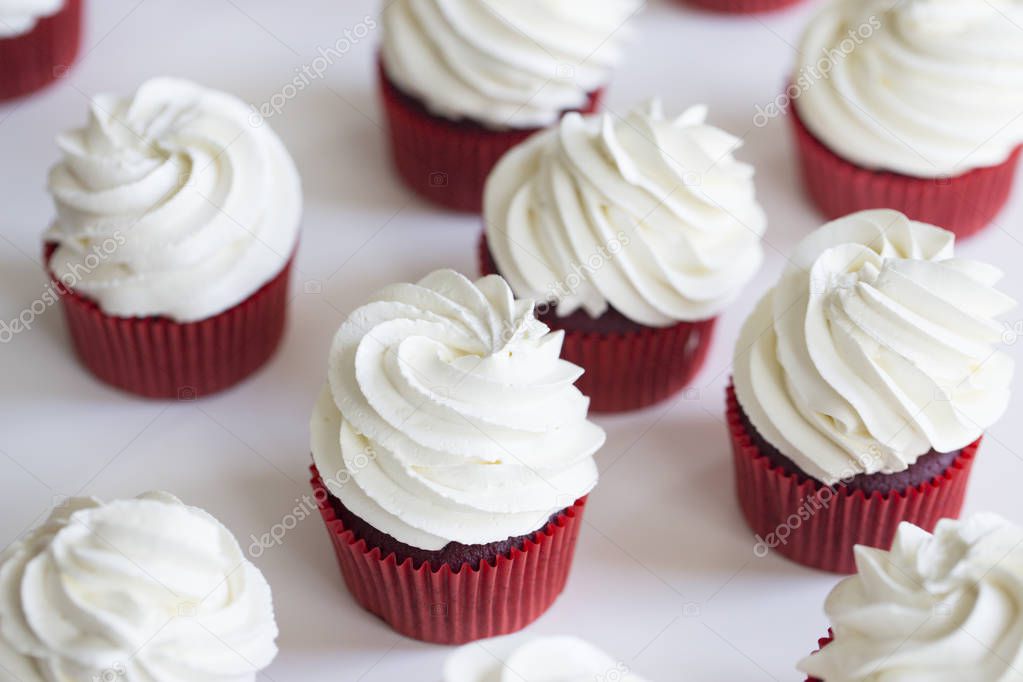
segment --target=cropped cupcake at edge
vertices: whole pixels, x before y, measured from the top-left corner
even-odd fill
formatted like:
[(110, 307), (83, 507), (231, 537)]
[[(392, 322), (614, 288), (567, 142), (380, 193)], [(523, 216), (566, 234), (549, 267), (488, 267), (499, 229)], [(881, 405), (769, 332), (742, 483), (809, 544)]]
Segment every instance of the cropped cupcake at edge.
[(42, 88), (64, 75), (76, 59), (80, 48), (84, 0), (0, 0), (0, 102), (29, 94)]
[(133, 98), (97, 96), (86, 127), (57, 138), (64, 159), (50, 172), (49, 185), (58, 215), (45, 237), (47, 267), (60, 292), (73, 343), (80, 360), (99, 380), (146, 397), (191, 399), (229, 388), (261, 367), (275, 351), (284, 332), (289, 274), (298, 239), (303, 197), (296, 167), (281, 141), (267, 125), (253, 126), (249, 107), (235, 97), (180, 80), (161, 78), (143, 84)]
[(91, 498), (73, 498), (57, 509), (44, 524), (0, 554), (0, 679), (10, 682), (76, 681), (117, 679), (129, 682), (255, 682), (257, 673), (270, 665), (277, 653), (277, 634), (271, 591), (262, 573), (246, 559), (234, 535), (208, 513), (186, 505), (168, 493), (149, 493), (134, 499), (103, 503)]
[(776, 11), (793, 6), (802, 2), (804, 0), (679, 0), (705, 10), (728, 14), (755, 14)]
[(1003, 274), (992, 266), (955, 257), (953, 233), (911, 220), (893, 210), (862, 211), (824, 226), (798, 245), (780, 282), (762, 299), (742, 329), (735, 355), (733, 387), (728, 392), (728, 422), (732, 438), (740, 506), (755, 535), (758, 557), (774, 550), (796, 562), (828, 571), (853, 572), (855, 544), (888, 549), (900, 522), (907, 521), (930, 531), (941, 517), (958, 517), (981, 435), (1006, 411), (1015, 363), (999, 349), (1005, 327), (996, 319), (1016, 306), (1014, 301), (994, 288)]
[(449, 209), (479, 213), (486, 176), (505, 152), (533, 133), (556, 122), (565, 111), (595, 111), (613, 68), (621, 58), (622, 46), (630, 32), (624, 25), (644, 6), (640, 0), (590, 0), (583, 13), (577, 5), (551, 0), (534, 0), (510, 3), (493, 0), (394, 0), (384, 9), (379, 73), (392, 153), (400, 177), (419, 195)]
[(666, 117), (658, 99), (633, 110), (627, 117), (567, 115), (558, 126), (526, 142), (504, 157), (491, 175), (486, 189), (485, 232), (480, 254), (483, 272), (504, 275), (517, 295), (541, 301), (538, 318), (566, 334), (564, 357), (587, 370), (579, 385), (599, 412), (635, 410), (668, 398), (690, 382), (706, 360), (717, 316), (733, 301), (758, 270), (763, 258), (761, 239), (768, 221), (756, 200), (752, 166), (737, 161), (732, 154), (741, 140), (707, 123), (707, 107), (694, 106), (677, 118)]
[(993, 514), (979, 514), (963, 521), (941, 520), (932, 535), (908, 523), (900, 526), (890, 552), (864, 547), (857, 548), (857, 575), (843, 580), (828, 597), (824, 608), (832, 624), (831, 637), (821, 640), (822, 649), (799, 663), (800, 670), (811, 675), (810, 682), (868, 682), (876, 680), (907, 680), (991, 682), (1023, 682), (1023, 529)]
[(615, 659), (588, 642), (572, 636), (553, 636), (524, 641), (509, 637), (489, 640), (478, 645), (470, 644), (458, 649), (446, 659), (442, 682), (584, 682), (605, 680), (609, 682), (645, 682), (623, 662)]
[(1023, 23), (1023, 0), (969, 3), (917, 0), (893, 3), (886, 0), (832, 0), (809, 25), (801, 42), (801, 60), (788, 93), (795, 96), (791, 110), (804, 179), (809, 195), (828, 219), (865, 209), (884, 208), (899, 210), (911, 218), (944, 227), (962, 238), (978, 232), (994, 219), (1009, 198), (1023, 142), (1023, 49), (1019, 28)]
[(588, 493), (597, 484), (598, 472), (593, 456), (606, 440), (602, 430), (587, 420), (588, 401), (573, 385), (583, 370), (559, 358), (563, 336), (534, 319), (532, 302), (515, 300), (505, 281), (493, 275), (474, 282), (451, 270), (440, 270), (413, 284), (390, 285), (352, 313), (337, 333), (330, 355), (328, 380), (312, 415), (313, 486), (346, 583), (358, 603), (405, 636), (436, 643), (455, 644), (508, 633), (525, 627), (548, 609), (565, 587)]

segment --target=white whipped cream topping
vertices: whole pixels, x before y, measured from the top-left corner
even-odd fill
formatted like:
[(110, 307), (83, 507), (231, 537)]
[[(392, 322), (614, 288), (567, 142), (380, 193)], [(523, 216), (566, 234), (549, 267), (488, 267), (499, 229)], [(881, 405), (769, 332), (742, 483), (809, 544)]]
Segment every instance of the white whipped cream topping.
[(73, 499), (27, 537), (0, 554), (0, 679), (5, 668), (19, 682), (73, 682), (114, 679), (130, 682), (250, 682), (275, 658), (277, 633), (270, 588), (260, 571), (245, 558), (236, 540), (226, 528), (206, 512), (186, 505), (167, 493), (152, 493), (133, 499), (103, 504), (93, 499)]
[(604, 431), (586, 419), (589, 402), (573, 385), (583, 370), (559, 358), (564, 333), (553, 333), (533, 316), (532, 301), (516, 301), (505, 281), (495, 275), (473, 282), (453, 271), (441, 269), (416, 284), (398, 284), (385, 288), (350, 316), (337, 333), (329, 359), (329, 384), (318, 400), (311, 421), (313, 458), (328, 488), (352, 513), (403, 543), (426, 550), (439, 550), (449, 543), (484, 544), (531, 533), (544, 526), (549, 517), (590, 492), (599, 477), (593, 454), (604, 444)]
[[(1023, 19), (1023, 0), (831, 0), (807, 28), (800, 49), (801, 58), (796, 78), (810, 81), (794, 104), (810, 131), (837, 154), (864, 167), (928, 178), (957, 175), (976, 168), (999, 165), (1023, 142), (1023, 42), (1019, 37)], [(830, 66), (830, 73), (818, 78)]]
[(64, 7), (65, 0), (0, 0), (0, 39), (13, 38), (26, 34), (33, 30), (40, 19), (54, 15)]
[(828, 597), (825, 608), (834, 629), (834, 641), (799, 664), (800, 670), (829, 682), (865, 682), (925, 680), (929, 682), (1023, 682), (1023, 529), (995, 515), (978, 515), (966, 521), (940, 520), (933, 536), (906, 522), (899, 527), (891, 552), (861, 546), (856, 548), (857, 575), (841, 582)]
[(596, 680), (614, 680), (618, 682), (644, 682), (643, 678), (633, 674), (629, 668), (586, 641), (571, 636), (556, 636), (536, 639), (523, 643), (519, 637), (506, 637), (484, 640), (461, 647), (448, 657), (444, 669), (444, 682), (592, 682)]
[(529, 128), (550, 126), (565, 111), (584, 108), (591, 94), (606, 84), (621, 55), (621, 46), (629, 32), (624, 25), (644, 4), (638, 0), (587, 0), (584, 9), (574, 0), (392, 0), (384, 10), (382, 56), (387, 76), (403, 91), (422, 101), (434, 114), (452, 119), (467, 119), (494, 128)]
[(50, 262), (55, 274), (73, 283), (72, 288), (93, 300), (108, 314), (124, 317), (163, 315), (182, 323), (208, 318), (237, 305), (279, 274), (294, 251), (298, 237), (302, 200), (298, 171), (281, 141), (267, 125), (252, 127), (249, 107), (237, 98), (181, 80), (162, 78), (146, 82), (130, 100), (105, 95), (95, 98), (87, 127), (58, 137), (64, 159), (51, 171), (49, 183), (58, 215), (46, 238), (61, 244)]
[(828, 224), (802, 240), (778, 284), (760, 302), (742, 330), (736, 351), (734, 379), (738, 400), (760, 434), (809, 475), (828, 484), (863, 473), (891, 473), (905, 470), (928, 451), (953, 452), (971, 444), (1006, 411), (1014, 367), (1012, 359), (997, 349), (1005, 328), (995, 319), (1015, 307), (1015, 301), (993, 288), (1003, 274), (991, 266), (954, 257), (954, 234), (936, 227), (912, 221), (893, 210), (860, 212)]
[(666, 118), (658, 99), (632, 111), (624, 121), (609, 115), (583, 117), (569, 113), (556, 128), (535, 136), (506, 155), (491, 174), (485, 192), (485, 215), (488, 244), (498, 269), (519, 296), (558, 302), (557, 314), (566, 316), (581, 308), (596, 319), (611, 306), (636, 323), (661, 327), (715, 317), (732, 301), (760, 267), (763, 257), (761, 238), (766, 228), (766, 215), (755, 199), (752, 166), (736, 161), (731, 153), (741, 145), (739, 139), (706, 123), (707, 107), (696, 106), (674, 119)]

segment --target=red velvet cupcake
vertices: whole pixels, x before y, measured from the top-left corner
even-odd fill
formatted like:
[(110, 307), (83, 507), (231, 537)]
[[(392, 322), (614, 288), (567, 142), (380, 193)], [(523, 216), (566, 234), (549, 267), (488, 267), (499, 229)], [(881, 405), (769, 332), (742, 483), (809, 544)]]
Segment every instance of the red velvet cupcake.
[(993, 514), (978, 514), (962, 521), (943, 519), (932, 534), (908, 523), (899, 527), (890, 551), (859, 546), (856, 553), (856, 575), (842, 581), (828, 596), (824, 609), (833, 626), (829, 637), (821, 640), (819, 650), (799, 663), (799, 670), (810, 675), (809, 682), (869, 682), (875, 680), (969, 680), (973, 682), (1008, 682), (1018, 679), (1023, 658), (1023, 619), (1018, 606), (1023, 597), (1023, 528)]
[(79, 52), (82, 29), (83, 0), (29, 0), (15, 3), (15, 8), (0, 8), (0, 101), (23, 96), (42, 88), (63, 76), (71, 67)]
[(619, 412), (648, 406), (673, 396), (691, 382), (707, 357), (717, 317), (759, 269), (763, 255), (760, 241), (767, 221), (755, 197), (752, 168), (731, 156), (740, 140), (706, 123), (706, 107), (693, 107), (675, 120), (666, 118), (656, 100), (620, 120), (610, 117), (567, 115), (558, 126), (527, 141), (504, 157), (488, 180), (485, 210), (486, 231), (480, 253), (482, 270), (504, 275), (518, 295), (539, 300), (538, 317), (552, 328), (565, 331), (564, 358), (586, 369), (579, 385), (597, 412)]
[(458, 211), (480, 212), (485, 178), (503, 154), (535, 132), (556, 122), (565, 111), (595, 112), (628, 31), (621, 28), (642, 6), (637, 0), (600, 0), (588, 6), (585, 18), (574, 9), (550, 3), (524, 5), (509, 3), (499, 11), (484, 3), (473, 13), (453, 12), (434, 0), (396, 0), (385, 7), (379, 77), (392, 153), (397, 171), (405, 183), (421, 196), (441, 206)]
[(1023, 48), (1018, 26), (1023, 20), (1023, 6), (1011, 2), (1003, 10), (987, 3), (974, 3), (964, 11), (950, 3), (895, 3), (887, 9), (864, 5), (860, 0), (839, 0), (826, 6), (808, 27), (801, 46), (802, 59), (784, 98), (792, 100), (791, 114), (805, 186), (812, 200), (829, 220), (863, 209), (888, 208), (903, 212), (912, 219), (943, 226), (961, 238), (971, 236), (992, 222), (1007, 202), (1015, 177), (1023, 136)]
[(496, 275), (473, 282), (452, 271), (437, 271), (418, 283), (389, 286), (349, 317), (338, 332), (330, 354), (328, 380), (312, 415), (313, 486), (344, 580), (357, 603), (406, 636), (435, 643), (456, 644), (509, 633), (525, 627), (548, 609), (565, 587), (588, 493), (598, 481), (593, 454), (604, 443), (604, 432), (586, 419), (588, 401), (574, 385), (582, 370), (559, 358), (562, 337), (535, 319), (530, 302), (514, 300), (509, 286)]
[(1016, 303), (993, 288), (1002, 274), (990, 266), (954, 258), (954, 234), (910, 220), (895, 211), (868, 211), (828, 224), (801, 242), (779, 284), (763, 298), (745, 325), (737, 345), (734, 382), (728, 396), (728, 420), (736, 466), (737, 490), (742, 511), (755, 535), (755, 553), (761, 557), (773, 550), (801, 564), (844, 574), (854, 570), (854, 545), (888, 548), (900, 523), (908, 521), (930, 531), (941, 517), (958, 517), (983, 430), (998, 420), (1007, 408), (1013, 361), (997, 350), (1003, 331), (996, 319)]
[(781, 10), (798, 4), (803, 0), (686, 0), (689, 4), (706, 10), (728, 14), (757, 14)]
[(157, 79), (145, 83), (132, 99), (98, 96), (87, 127), (59, 136), (63, 159), (50, 173), (50, 189), (57, 207), (57, 217), (46, 236), (46, 267), (61, 297), (73, 345), (80, 360), (98, 379), (144, 397), (192, 399), (229, 388), (261, 367), (275, 351), (284, 332), (289, 274), (298, 239), (302, 199), (298, 173), (282, 142), (268, 127), (251, 127), (248, 106), (234, 97), (179, 80)]

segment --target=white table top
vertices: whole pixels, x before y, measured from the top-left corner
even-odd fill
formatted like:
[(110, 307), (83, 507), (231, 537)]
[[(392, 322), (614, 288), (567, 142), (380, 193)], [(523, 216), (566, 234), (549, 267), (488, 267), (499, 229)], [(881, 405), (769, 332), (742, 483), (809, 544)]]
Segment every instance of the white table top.
[[(754, 127), (755, 104), (767, 105), (780, 92), (796, 54), (794, 45), (810, 6), (764, 18), (729, 18), (697, 13), (666, 1), (652, 2), (638, 22), (640, 34), (608, 93), (607, 107), (619, 113), (650, 95), (661, 95), (669, 112), (703, 101), (711, 106), (711, 122), (747, 138), (739, 157), (757, 164), (759, 193), (770, 217), (767, 264), (741, 301), (723, 316), (711, 358), (696, 383), (699, 398), (670, 402), (633, 415), (598, 419), (610, 436), (598, 458), (603, 480), (591, 499), (571, 581), (555, 607), (520, 636), (575, 634), (596, 643), (651, 680), (798, 680), (794, 665), (827, 629), (821, 602), (837, 578), (798, 567), (776, 556), (758, 559), (734, 498), (729, 448), (722, 416), (731, 352), (739, 326), (761, 292), (775, 280), (794, 242), (821, 223), (801, 193), (787, 120)], [(305, 182), (306, 213), (290, 327), (282, 350), (264, 371), (235, 390), (202, 402), (162, 403), (134, 399), (94, 382), (73, 360), (61, 315), (54, 309), (39, 318), (35, 329), (0, 347), (0, 548), (41, 519), (59, 497), (86, 493), (109, 499), (165, 488), (225, 521), (245, 546), (283, 519), (307, 493), (307, 417), (324, 375), (328, 343), (346, 313), (382, 284), (413, 280), (443, 265), (473, 273), (480, 219), (443, 213), (412, 197), (393, 176), (385, 150), (375, 86), (375, 33), (370, 34), (270, 121), (293, 152)], [(40, 267), (40, 236), (53, 212), (44, 189), (47, 169), (57, 158), (54, 135), (84, 122), (89, 94), (132, 91), (144, 78), (180, 74), (258, 103), (269, 99), (324, 47), (379, 10), (377, 0), (104, 0), (91, 2), (84, 58), (67, 80), (37, 96), (0, 109), (0, 319), (10, 320), (40, 295), (46, 282)], [(403, 639), (356, 606), (343, 586), (321, 521), (313, 516), (255, 561), (273, 585), (281, 634), (279, 659), (258, 679), (352, 681), (437, 680), (447, 649)], [(966, 510), (996, 511), (1023, 523), (1017, 492), (1023, 472), (1023, 422), (1011, 416), (992, 429), (976, 466)], [(996, 226), (962, 247), (962, 254), (990, 261), (1009, 272), (1003, 289), (1023, 299), (1023, 186)], [(1015, 415), (1023, 390), (1017, 377)]]

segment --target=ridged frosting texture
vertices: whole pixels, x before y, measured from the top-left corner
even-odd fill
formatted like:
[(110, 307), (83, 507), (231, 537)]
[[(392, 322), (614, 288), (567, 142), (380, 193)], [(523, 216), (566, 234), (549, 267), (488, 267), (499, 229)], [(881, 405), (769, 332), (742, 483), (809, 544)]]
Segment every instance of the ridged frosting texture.
[(857, 575), (842, 581), (828, 597), (825, 609), (835, 632), (833, 642), (799, 664), (801, 670), (829, 682), (907, 682), (925, 679), (929, 682), (1019, 682), (1023, 679), (1023, 530), (996, 515), (978, 515), (964, 521), (940, 520), (933, 536), (910, 524), (901, 524), (890, 552), (864, 547), (856, 547)]
[(474, 282), (451, 270), (440, 270), (413, 284), (390, 285), (352, 313), (337, 333), (329, 358), (328, 384), (316, 406), (311, 422), (313, 458), (329, 490), (359, 517), (403, 543), (426, 550), (438, 550), (450, 543), (485, 544), (531, 533), (544, 526), (550, 516), (588, 493), (599, 477), (593, 456), (606, 439), (602, 430), (586, 419), (589, 402), (573, 385), (583, 370), (559, 358), (564, 334), (551, 332), (533, 317), (532, 302), (515, 300), (505, 281), (493, 275)]
[(276, 628), (270, 589), (262, 574), (246, 559), (233, 535), (212, 516), (165, 493), (149, 493), (138, 498), (103, 504), (93, 499), (74, 499), (55, 511), (48, 521), (0, 555), (0, 664), (20, 682), (74, 682), (113, 679), (131, 682), (249, 682), (276, 657)]
[(841, 156), (864, 167), (928, 178), (957, 175), (975, 168), (997, 165), (1005, 161), (1023, 140), (1023, 43), (1019, 38), (1023, 20), (1023, 0), (902, 0), (831, 0), (809, 25), (802, 40), (796, 81), (802, 91), (794, 103), (803, 121), (819, 140)]
[(732, 301), (758, 270), (763, 258), (761, 238), (767, 226), (764, 212), (756, 200), (752, 166), (737, 161), (731, 153), (741, 144), (737, 138), (706, 123), (707, 107), (696, 106), (676, 118), (666, 117), (658, 99), (634, 109), (624, 120), (608, 115), (593, 116), (567, 115), (560, 125), (534, 137), (505, 156), (488, 179), (485, 196), (486, 239), (497, 266), (519, 296), (557, 302), (557, 314), (564, 316), (580, 309), (597, 318), (612, 307), (635, 322), (658, 327), (715, 317)]
[(605, 85), (618, 60), (628, 31), (624, 24), (643, 6), (638, 0), (589, 0), (583, 12), (577, 3), (560, 0), (393, 0), (384, 8), (382, 54), (386, 74), (401, 90), (423, 102), (434, 114), (455, 120), (466, 119), (493, 128), (531, 128), (552, 125), (564, 111), (583, 108), (592, 93)]
[(51, 16), (61, 10), (65, 4), (65, 0), (0, 0), (0, 39), (14, 38), (25, 34), (34, 29), (40, 19)]
[(552, 636), (523, 641), (519, 638), (506, 637), (486, 640), (461, 647), (449, 656), (445, 663), (443, 682), (591, 682), (598, 680), (621, 682), (644, 682), (643, 678), (633, 674), (627, 665), (615, 659), (588, 642), (572, 636)]
[(736, 351), (734, 380), (739, 402), (758, 431), (810, 476), (829, 484), (863, 473), (892, 473), (905, 470), (927, 451), (954, 452), (972, 443), (1007, 410), (1014, 361), (999, 349), (1005, 326), (996, 319), (1014, 307), (1016, 302), (994, 288), (1003, 275), (994, 267), (954, 256), (954, 235), (940, 228), (911, 221), (894, 210), (860, 212), (826, 225), (800, 242), (778, 284), (762, 299), (742, 330)]
[(280, 273), (297, 244), (302, 200), (298, 171), (281, 141), (265, 123), (253, 126), (250, 108), (236, 97), (181, 80), (161, 78), (144, 83), (133, 97), (97, 96), (86, 126), (57, 138), (64, 159), (50, 172), (49, 185), (58, 213), (46, 239), (60, 244), (50, 263), (56, 275), (69, 278), (75, 290), (96, 301), (104, 313), (124, 317), (161, 315), (183, 323), (208, 318), (239, 304)]

